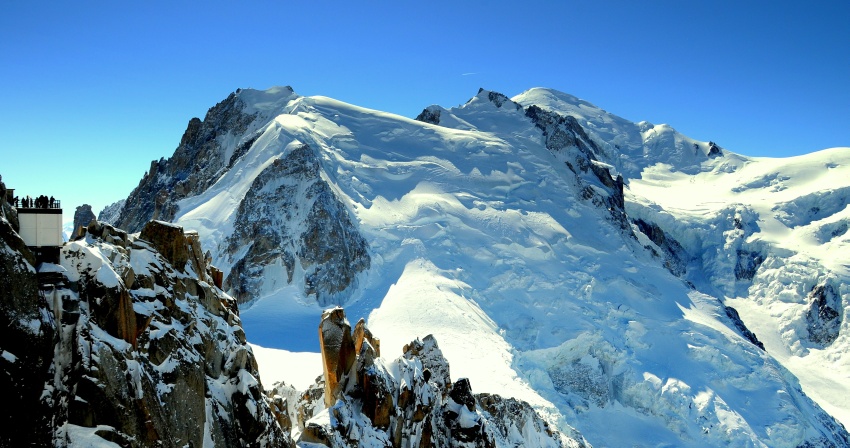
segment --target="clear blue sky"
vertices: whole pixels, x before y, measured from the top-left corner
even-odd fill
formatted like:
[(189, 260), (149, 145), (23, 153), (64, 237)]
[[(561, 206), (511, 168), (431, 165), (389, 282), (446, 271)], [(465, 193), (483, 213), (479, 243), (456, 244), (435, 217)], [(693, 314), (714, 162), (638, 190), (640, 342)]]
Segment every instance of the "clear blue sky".
[(239, 87), (265, 88), (289, 84), (301, 95), (322, 95), (411, 117), (432, 103), (450, 107), (463, 103), (482, 87), (512, 96), (537, 85), (574, 94), (626, 119), (668, 124), (692, 138), (715, 141), (730, 150), (752, 156), (789, 156), (850, 143), (850, 1), (743, 1), (703, 2), (679, 1), (352, 1), (218, 2), (167, 1), (137, 2), (93, 1), (77, 2), (7, 1), (0, 3), (0, 169), (5, 183), (22, 194), (47, 194), (62, 199), (68, 221), (77, 205), (86, 202), (98, 209), (129, 194), (154, 159), (171, 156), (190, 118), (203, 117), (207, 109)]

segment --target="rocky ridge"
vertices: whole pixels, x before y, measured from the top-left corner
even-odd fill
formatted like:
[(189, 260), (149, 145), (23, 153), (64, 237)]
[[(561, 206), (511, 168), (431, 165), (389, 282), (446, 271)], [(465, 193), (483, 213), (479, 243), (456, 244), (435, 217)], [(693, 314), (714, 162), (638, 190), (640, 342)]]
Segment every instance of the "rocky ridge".
[(0, 434), (0, 446), (74, 446), (78, 443), (113, 444), (124, 447), (243, 446), (293, 446), (288, 433), (282, 430), (259, 381), (256, 362), (241, 327), (235, 301), (214, 286), (214, 270), (201, 254), (197, 236), (185, 235), (182, 228), (158, 221), (147, 223), (138, 239), (105, 223), (91, 222), (83, 239), (65, 244), (60, 253), (60, 264), (40, 263), (37, 268), (5, 214), (0, 221), (3, 246), (0, 255), (3, 282), (0, 313), (4, 333), (0, 343), (0, 387), (5, 397), (4, 416), (20, 430)]
[(566, 435), (546, 422), (524, 401), (487, 394), (474, 394), (468, 379), (451, 380), (449, 366), (433, 336), (415, 340), (403, 348), (402, 356), (389, 363), (380, 357), (379, 340), (366, 328), (363, 319), (356, 324), (353, 332), (341, 307), (324, 311), (319, 328), (324, 373), (311, 388), (295, 400), (296, 392), (284, 385), (278, 385), (274, 392), (278, 396), (289, 396), (289, 414), (295, 416), (294, 434), (300, 433), (297, 443), (311, 446), (346, 447), (374, 446), (383, 447), (501, 447), (527, 446), (548, 447), (580, 447), (589, 446), (577, 432)]
[(83, 235), (83, 229), (87, 227), (91, 221), (97, 219), (92, 210), (91, 206), (87, 204), (82, 205), (77, 207), (74, 214), (73, 223), (73, 230), (70, 239), (73, 240)]
[(5, 427), (16, 430), (0, 432), (0, 446), (6, 447), (31, 445), (38, 446), (48, 446), (51, 442), (52, 408), (41, 399), (47, 377), (52, 361), (56, 327), (39, 290), (39, 283), (35, 267), (35, 257), (18, 235), (19, 229), (16, 210), (6, 202), (6, 187), (0, 180), (0, 286), (0, 370), (0, 398), (4, 402), (0, 415)]
[(119, 214), (114, 225), (132, 232), (139, 232), (148, 220), (172, 221), (177, 211), (177, 202), (181, 199), (192, 196), (206, 189), (216, 181), (229, 162), (222, 148), (222, 143), (229, 135), (245, 133), (257, 115), (244, 112), (245, 105), (235, 92), (208, 111), (203, 121), (198, 118), (191, 118), (173, 157), (152, 161), (149, 169), (127, 199)]

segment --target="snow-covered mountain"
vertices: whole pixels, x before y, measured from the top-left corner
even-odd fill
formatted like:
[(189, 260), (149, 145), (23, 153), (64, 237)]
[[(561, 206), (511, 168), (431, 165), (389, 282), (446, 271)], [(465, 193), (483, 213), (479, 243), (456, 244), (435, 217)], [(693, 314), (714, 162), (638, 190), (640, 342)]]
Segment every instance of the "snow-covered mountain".
[(242, 302), (241, 316), (248, 339), (257, 345), (294, 351), (319, 351), (314, 325), (325, 306), (339, 303), (354, 320), (364, 316), (385, 347), (398, 347), (433, 333), (456, 378), (467, 377), (477, 390), (524, 399), (557, 428), (575, 427), (591, 445), (602, 446), (848, 446), (850, 434), (821, 407), (843, 420), (850, 408), (842, 397), (850, 369), (845, 358), (846, 263), (836, 253), (845, 240), (849, 150), (834, 150), (792, 160), (751, 159), (679, 134), (669, 126), (630, 122), (568, 95), (547, 89), (532, 89), (511, 99), (484, 89), (460, 108), (429, 107), (415, 120), (319, 97), (301, 97), (288, 88), (238, 91), (211, 109), (203, 121), (193, 118), (173, 158), (156, 161), (120, 210), (116, 224), (136, 232), (148, 219), (167, 219), (198, 232), (214, 263), (229, 273), (224, 286)]

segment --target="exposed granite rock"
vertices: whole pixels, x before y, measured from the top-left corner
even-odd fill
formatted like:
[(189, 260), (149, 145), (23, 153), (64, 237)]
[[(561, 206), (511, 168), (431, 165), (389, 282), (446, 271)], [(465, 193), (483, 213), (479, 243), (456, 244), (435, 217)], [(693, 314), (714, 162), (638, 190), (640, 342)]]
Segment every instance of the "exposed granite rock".
[(119, 215), (121, 211), (125, 204), (126, 200), (122, 199), (103, 208), (98, 214), (96, 220), (107, 224), (114, 225), (118, 221)]
[(656, 245), (663, 251), (663, 265), (673, 274), (677, 276), (683, 276), (687, 271), (687, 254), (679, 242), (667, 235), (659, 226), (654, 223), (649, 223), (641, 219), (637, 219), (632, 221), (637, 227), (640, 232), (644, 234)]
[(439, 107), (435, 106), (430, 106), (424, 109), (415, 119), (415, 120), (435, 125), (439, 125), (441, 112)]
[(825, 282), (814, 287), (808, 297), (811, 302), (808, 310), (806, 314), (806, 322), (810, 341), (823, 347), (829, 345), (838, 337), (841, 326), (842, 316), (838, 310), (841, 310), (841, 297), (836, 292), (831, 283)]
[(428, 335), (421, 340), (418, 338), (403, 347), (403, 357), (408, 360), (413, 360), (418, 359), (421, 363), (424, 370), (428, 372), (429, 377), (428, 381), (435, 383), (440, 390), (448, 390), (452, 384), (450, 374), (449, 365), (438, 346), (436, 339), (432, 335)]
[[(13, 270), (0, 273), (0, 324), (0, 389), (4, 393), (3, 421), (14, 424), (19, 431), (0, 433), (0, 446), (78, 446), (81, 431), (88, 434), (86, 442), (109, 441), (123, 447), (165, 447), (206, 446), (205, 437), (218, 447), (249, 446), (294, 446), (273, 408), (282, 404), (264, 396), (255, 360), (240, 325), (235, 300), (211, 285), (213, 268), (202, 254), (196, 235), (175, 234), (170, 226), (152, 225), (162, 231), (153, 240), (174, 254), (175, 244), (183, 243), (183, 252), (193, 255), (185, 272), (177, 269), (153, 247), (154, 243), (135, 238), (104, 223), (92, 222), (86, 239), (65, 244), (60, 253), (61, 265), (42, 263), (38, 275), (23, 255), (5, 241), (19, 238), (5, 219), (0, 221), (0, 270)], [(38, 293), (39, 279), (45, 280), (45, 289)]]
[(708, 154), (707, 154), (709, 158), (713, 158), (718, 157), (723, 155), (722, 149), (714, 142), (710, 140), (709, 145), (709, 150)]
[(328, 408), (333, 405), (337, 396), (341, 394), (341, 390), (345, 389), (347, 376), (355, 361), (354, 341), (351, 335), (351, 328), (342, 309), (338, 307), (324, 312), (319, 327), (319, 338), (322, 357), (323, 370), (325, 385), (325, 404)]
[(736, 280), (752, 280), (754, 277), (760, 265), (764, 262), (765, 258), (760, 252), (747, 250), (742, 250), (740, 249), (736, 251), (737, 259), (734, 271)]
[(0, 176), (0, 216), (8, 221), (15, 232), (19, 232), (20, 228), (17, 211), (11, 204), (7, 202), (8, 191), (5, 185), (2, 181), (2, 176)]
[(96, 239), (100, 239), (107, 243), (124, 248), (128, 248), (129, 241), (127, 232), (116, 228), (106, 223), (94, 220), (90, 222), (87, 228), (87, 233)]
[[(501, 108), (506, 106), (511, 107), (516, 110), (521, 110), (522, 106), (517, 103), (513, 101), (505, 95), (498, 92), (488, 91), (488, 100), (493, 103), (496, 107)], [(486, 90), (482, 88), (479, 88), (478, 94), (480, 94)]]
[(91, 206), (87, 204), (82, 205), (77, 207), (73, 219), (73, 231), (70, 238), (72, 240), (76, 239), (82, 236), (84, 231), (92, 221), (96, 221), (96, 217), (93, 212)]
[(362, 317), (355, 326), (353, 334), (355, 347), (354, 352), (358, 354), (361, 352), (361, 348), (364, 342), (367, 342), (374, 349), (376, 357), (380, 357), (380, 340), (372, 334), (365, 324), (365, 321)]
[[(342, 302), (344, 293), (356, 285), (357, 274), (369, 268), (371, 262), (366, 241), (358, 232), (345, 206), (339, 201), (326, 181), (321, 178), (318, 158), (309, 145), (299, 145), (289, 149), (257, 176), (237, 209), (233, 233), (226, 241), (224, 251), (230, 255), (239, 254), (240, 258), (234, 261), (232, 270), (225, 280), (225, 287), (242, 303), (255, 299), (264, 282), (275, 281), (290, 283), (296, 280), (294, 276), (298, 264), (304, 273), (303, 286), (306, 294), (314, 296), (322, 306)], [(286, 268), (287, 279), (274, 279), (264, 275), (264, 267), (278, 262)]]
[(762, 350), (765, 350), (763, 343), (759, 341), (756, 335), (748, 329), (740, 317), (739, 314), (735, 308), (729, 306), (725, 306), (726, 315), (731, 319), (734, 326), (741, 334), (742, 336)]
[[(487, 414), (486, 419), (490, 425), (490, 429), (498, 434), (498, 438), (516, 443), (516, 434), (530, 436), (536, 434), (541, 436), (541, 440), (525, 440), (525, 446), (544, 446), (546, 439), (557, 439), (557, 432), (546, 421), (541, 419), (530, 405), (526, 402), (512, 398), (505, 398), (500, 396), (483, 393), (474, 395), (480, 410)], [(578, 434), (574, 434), (574, 440), (582, 440)]]
[(161, 221), (150, 221), (145, 225), (140, 234), (139, 238), (148, 242), (175, 268), (180, 271), (184, 270), (186, 264), (189, 259), (189, 245), (181, 226), (176, 225)]

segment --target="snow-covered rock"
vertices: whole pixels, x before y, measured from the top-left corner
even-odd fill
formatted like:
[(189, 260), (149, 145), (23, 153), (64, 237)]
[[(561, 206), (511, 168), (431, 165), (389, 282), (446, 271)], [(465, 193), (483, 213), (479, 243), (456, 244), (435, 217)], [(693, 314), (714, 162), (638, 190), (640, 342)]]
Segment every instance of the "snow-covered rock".
[(102, 222), (109, 224), (115, 224), (118, 220), (120, 211), (124, 206), (126, 199), (122, 199), (103, 208), (98, 214), (96, 220)]
[(40, 294), (35, 257), (18, 234), (16, 211), (6, 201), (6, 187), (0, 180), (0, 392), (3, 404), (0, 408), (0, 417), (6, 429), (0, 432), (0, 446), (49, 446), (51, 438), (52, 409), (41, 400), (53, 354), (53, 343), (56, 330), (52, 317), (45, 307)]
[[(402, 356), (389, 363), (380, 358), (362, 321), (358, 322), (362, 339), (354, 336), (341, 308), (333, 308), (324, 313), (319, 328), (322, 338), (322, 354), (324, 369), (324, 409), (317, 413), (310, 400), (301, 400), (298, 405), (309, 408), (310, 419), (301, 423), (299, 442), (302, 446), (322, 445), (332, 447), (501, 447), (528, 446), (551, 447), (586, 447), (585, 441), (573, 431), (570, 438), (550, 425), (525, 402), (489, 394), (474, 395), (468, 378), (461, 378), (454, 382), (450, 380), (449, 366), (432, 335), (406, 345)], [(279, 386), (277, 391), (290, 395)], [(355, 353), (355, 345), (361, 349)], [(312, 400), (322, 399), (315, 395)]]
[(85, 238), (64, 245), (59, 254), (61, 264), (39, 263), (37, 272), (6, 218), (0, 219), (0, 283), (0, 319), (3, 323), (0, 353), (5, 428), (17, 428), (0, 434), (1, 446), (71, 446), (174, 447), (293, 446), (288, 430), (284, 432), (260, 382), (256, 362), (241, 327), (235, 300), (214, 286), (210, 270), (191, 257), (201, 250), (196, 236), (184, 235), (182, 228), (166, 223), (149, 222), (137, 238), (104, 223), (91, 222)]

